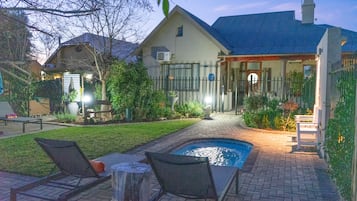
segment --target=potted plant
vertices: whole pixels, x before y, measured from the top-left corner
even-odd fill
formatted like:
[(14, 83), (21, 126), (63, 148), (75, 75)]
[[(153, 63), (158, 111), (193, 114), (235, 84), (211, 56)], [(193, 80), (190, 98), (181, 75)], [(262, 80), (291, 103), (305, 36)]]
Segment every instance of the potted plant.
[(177, 93), (174, 91), (169, 91), (168, 95), (168, 99), (171, 106), (172, 111), (174, 111), (174, 106), (176, 102), (177, 102), (179, 98)]
[(73, 115), (77, 115), (79, 108), (77, 102), (75, 101), (77, 97), (78, 93), (76, 89), (75, 90), (72, 84), (70, 84), (69, 88), (69, 92), (64, 94), (62, 98), (63, 100), (67, 105), (67, 109), (69, 113)]

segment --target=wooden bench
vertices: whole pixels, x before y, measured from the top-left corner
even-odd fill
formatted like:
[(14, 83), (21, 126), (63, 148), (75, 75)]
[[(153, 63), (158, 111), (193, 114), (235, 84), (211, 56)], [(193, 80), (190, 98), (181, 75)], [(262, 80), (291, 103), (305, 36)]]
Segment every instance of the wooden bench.
[(317, 146), (318, 144), (318, 139), (320, 132), (320, 123), (319, 125), (321, 114), (321, 110), (318, 110), (317, 114), (316, 115), (318, 116), (310, 115), (295, 115), (296, 128), (297, 142), (297, 149), (300, 149), (302, 145), (303, 146)]
[(88, 119), (95, 118), (97, 117), (97, 114), (108, 113), (110, 114), (110, 118), (112, 118), (112, 114), (113, 110), (109, 101), (105, 100), (97, 100), (93, 103), (93, 107), (94, 106), (106, 105), (110, 107), (109, 108), (108, 110), (103, 110), (87, 109), (85, 112), (85, 120), (88, 124)]

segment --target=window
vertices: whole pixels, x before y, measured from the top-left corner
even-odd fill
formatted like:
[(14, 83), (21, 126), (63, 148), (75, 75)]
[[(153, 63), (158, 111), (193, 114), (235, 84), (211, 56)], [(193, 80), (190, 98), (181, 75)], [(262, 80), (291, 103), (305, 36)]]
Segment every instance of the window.
[(315, 66), (309, 65), (304, 65), (303, 67), (304, 79), (310, 78), (314, 75), (315, 71)]
[(177, 33), (176, 37), (182, 37), (183, 35), (183, 25), (179, 26), (177, 29)]
[(264, 82), (263, 86), (264, 86), (265, 89), (269, 92), (271, 92), (272, 84), (272, 69), (270, 68), (264, 68), (262, 74), (262, 78)]
[(200, 64), (196, 63), (189, 63), (187, 64), (163, 64), (162, 66), (163, 70), (163, 74), (167, 79), (166, 89), (171, 90), (182, 91), (180, 90), (198, 91), (199, 89), (199, 74)]
[(260, 70), (261, 68), (261, 62), (248, 62), (247, 65), (247, 70)]

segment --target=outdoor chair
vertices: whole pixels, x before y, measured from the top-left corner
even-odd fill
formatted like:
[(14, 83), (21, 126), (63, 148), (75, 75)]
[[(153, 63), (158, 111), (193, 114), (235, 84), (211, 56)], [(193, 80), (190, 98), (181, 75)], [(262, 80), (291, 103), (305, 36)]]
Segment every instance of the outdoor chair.
[(295, 115), (296, 128), (297, 142), (297, 150), (301, 149), (301, 146), (318, 146), (319, 142), (318, 141), (320, 133), (320, 129), (321, 113), (322, 111), (317, 109), (316, 112), (315, 111), (313, 115)]
[(104, 163), (105, 167), (104, 171), (100, 173), (97, 172), (83, 153), (78, 146), (76, 142), (72, 141), (56, 140), (50, 139), (36, 138), (34, 139), (53, 161), (59, 172), (40, 179), (36, 181), (17, 188), (11, 188), (10, 197), (10, 201), (16, 201), (18, 195), (25, 196), (45, 200), (67, 200), (78, 193), (109, 179), (111, 175), (110, 169), (111, 165), (124, 162), (136, 162), (144, 160), (144, 156), (114, 153), (101, 157), (95, 160)]
[(42, 130), (43, 129), (42, 120), (41, 118), (23, 117), (18, 117), (14, 112), (12, 108), (8, 102), (0, 102), (0, 120), (3, 121), (4, 121), (6, 127), (8, 121), (9, 122), (17, 122), (22, 123), (22, 130), (24, 134), (25, 132), (25, 125), (29, 123), (36, 123), (40, 125), (40, 129)]
[(221, 166), (211, 166), (207, 157), (200, 157), (186, 156), (163, 153), (158, 153), (146, 152), (146, 156), (161, 187), (160, 191), (152, 200), (159, 200), (164, 194), (172, 194), (183, 198), (196, 199), (213, 199), (217, 201), (223, 200), (227, 193), (234, 179), (236, 179), (236, 193), (238, 193), (238, 168)]

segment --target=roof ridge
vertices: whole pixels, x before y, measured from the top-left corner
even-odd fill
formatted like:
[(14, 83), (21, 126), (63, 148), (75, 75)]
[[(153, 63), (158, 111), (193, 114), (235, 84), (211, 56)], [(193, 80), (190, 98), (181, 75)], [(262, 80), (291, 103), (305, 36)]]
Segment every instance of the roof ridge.
[(246, 14), (230, 15), (226, 16), (222, 16), (218, 18), (217, 19), (216, 21), (221, 18), (225, 18), (238, 17), (242, 17), (246, 16), (248, 17), (256, 15), (269, 15), (267, 14), (272, 15), (270, 14), (274, 15), (280, 13), (287, 13), (285, 14), (290, 13), (288, 14), (293, 13), (295, 18), (295, 11), (293, 10), (289, 10), (287, 11), (278, 11), (272, 12), (258, 13)]
[[(109, 37), (88, 32), (84, 32), (86, 33), (82, 33), (82, 34), (77, 36), (62, 43), (61, 42), (61, 46), (63, 43), (63, 45), (67, 43), (70, 43), (74, 41), (91, 42), (92, 37), (99, 38), (103, 38), (108, 41)], [(121, 42), (132, 43), (134, 42), (131, 42), (124, 40), (114, 38), (112, 39), (116, 41), (117, 42)]]
[(217, 30), (216, 28), (211, 25), (210, 25), (204, 21), (200, 18), (183, 8), (177, 5), (174, 9), (179, 9), (186, 13), (189, 17), (191, 17), (193, 21), (194, 21), (200, 26), (214, 38), (226, 48), (229, 49), (230, 49), (230, 46), (225, 39), (221, 35)]

